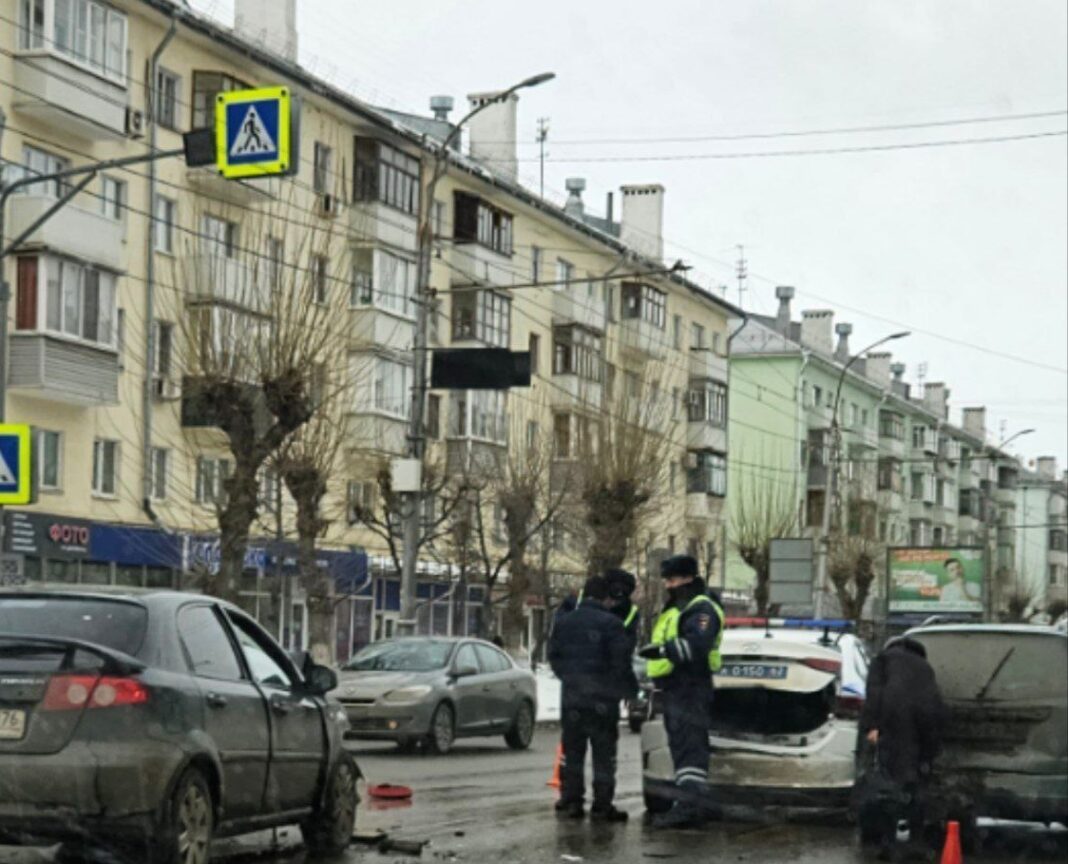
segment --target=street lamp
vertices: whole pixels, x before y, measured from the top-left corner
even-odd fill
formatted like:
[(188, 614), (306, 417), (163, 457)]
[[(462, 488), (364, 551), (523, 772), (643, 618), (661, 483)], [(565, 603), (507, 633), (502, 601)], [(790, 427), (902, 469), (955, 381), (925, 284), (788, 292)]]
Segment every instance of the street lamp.
[(883, 344), (910, 336), (910, 331), (901, 331), (889, 335), (878, 340), (850, 357), (841, 370), (837, 384), (831, 419), (831, 451), (829, 461), (827, 482), (824, 498), (820, 534), (817, 552), (817, 575), (816, 618), (822, 618), (824, 614), (824, 595), (827, 582), (828, 553), (831, 513), (831, 501), (837, 487), (837, 481), (841, 434), (838, 419), (838, 413), (842, 389), (847, 372), (858, 359)]
[(996, 449), (1000, 450), (1016, 439), (1023, 436), (1034, 433), (1037, 430), (1034, 428), (1027, 428), (1017, 432), (1001, 442), (996, 447)]
[[(463, 126), (476, 115), (492, 105), (506, 100), (519, 90), (534, 87), (552, 80), (556, 77), (554, 72), (544, 72), (527, 78), (501, 92), (495, 97), (477, 105), (458, 121), (433, 152), (434, 162), (430, 177), (421, 194), (418, 239), (416, 318), (413, 350), (414, 364), (408, 443), (408, 457), (422, 466), (425, 449), (425, 439), (423, 427), (427, 385), (427, 351), (429, 311), (433, 293), (430, 287), (430, 264), (434, 240), (432, 217), (436, 186), (447, 170), (450, 158), (449, 150), (461, 133)], [(401, 576), (401, 610), (398, 628), (400, 635), (415, 633), (416, 561), (421, 515), (421, 487), (404, 493), (403, 526), (403, 564)]]

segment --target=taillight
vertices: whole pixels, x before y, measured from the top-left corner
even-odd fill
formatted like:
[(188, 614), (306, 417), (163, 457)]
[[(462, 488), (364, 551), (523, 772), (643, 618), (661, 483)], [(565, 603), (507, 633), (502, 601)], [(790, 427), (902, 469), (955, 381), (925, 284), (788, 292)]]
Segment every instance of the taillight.
[(841, 661), (839, 660), (820, 658), (805, 658), (800, 661), (803, 665), (820, 671), (835, 675), (839, 675), (841, 670)]
[(104, 708), (147, 703), (149, 696), (147, 688), (140, 682), (133, 678), (105, 676), (101, 677), (81, 675), (61, 675), (52, 677), (41, 706), (42, 710), (50, 711), (79, 710), (83, 708)]
[(840, 718), (849, 719), (858, 719), (864, 706), (864, 697), (848, 694), (838, 696), (836, 700), (835, 715)]

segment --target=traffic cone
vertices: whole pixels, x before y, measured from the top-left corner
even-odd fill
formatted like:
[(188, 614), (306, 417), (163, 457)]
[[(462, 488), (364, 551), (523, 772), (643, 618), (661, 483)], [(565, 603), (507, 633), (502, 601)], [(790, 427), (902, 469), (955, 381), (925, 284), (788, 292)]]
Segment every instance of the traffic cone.
[(558, 744), (556, 752), (552, 774), (550, 779), (546, 785), (556, 789), (561, 789), (560, 769), (563, 756), (563, 751), (562, 744)]
[(948, 821), (945, 842), (941, 858), (941, 864), (963, 864), (963, 861), (960, 838), (960, 827), (958, 821)]

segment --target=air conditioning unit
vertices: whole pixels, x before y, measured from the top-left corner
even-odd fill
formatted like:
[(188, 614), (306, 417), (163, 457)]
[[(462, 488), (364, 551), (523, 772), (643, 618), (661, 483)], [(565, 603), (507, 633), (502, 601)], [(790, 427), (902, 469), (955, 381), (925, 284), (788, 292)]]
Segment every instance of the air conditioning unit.
[(145, 131), (145, 116), (143, 111), (129, 107), (126, 110), (126, 134), (132, 138), (140, 138), (144, 137)]
[(322, 194), (319, 198), (319, 213), (322, 217), (331, 218), (337, 216), (340, 209), (340, 202), (337, 196), (329, 194)]
[(170, 401), (179, 398), (180, 394), (180, 389), (178, 383), (164, 376), (153, 376), (153, 394), (155, 398), (164, 401)]

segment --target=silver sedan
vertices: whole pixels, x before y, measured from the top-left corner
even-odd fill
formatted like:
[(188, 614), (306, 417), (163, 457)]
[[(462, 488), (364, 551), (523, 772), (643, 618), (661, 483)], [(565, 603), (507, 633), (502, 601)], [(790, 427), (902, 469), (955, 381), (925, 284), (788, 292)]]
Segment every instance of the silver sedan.
[(536, 713), (536, 686), (533, 674), (516, 666), (510, 657), (490, 643), (476, 639), (433, 637), (411, 637), (372, 643), (339, 668), (339, 687), (334, 694), (345, 710), (351, 727), (347, 737), (395, 741), (403, 748), (424, 744), (435, 753), (447, 753), (457, 738), (502, 734), (511, 749), (527, 749), (533, 736)]

